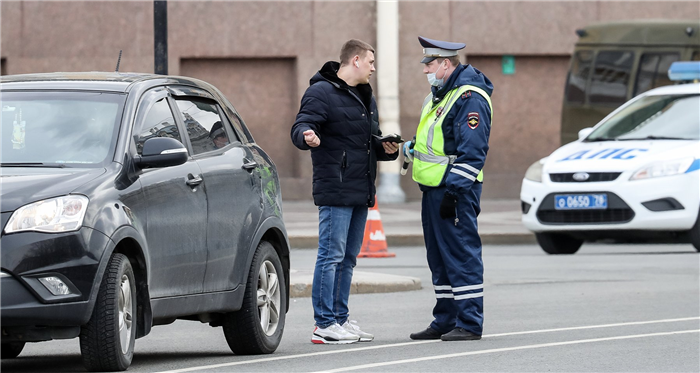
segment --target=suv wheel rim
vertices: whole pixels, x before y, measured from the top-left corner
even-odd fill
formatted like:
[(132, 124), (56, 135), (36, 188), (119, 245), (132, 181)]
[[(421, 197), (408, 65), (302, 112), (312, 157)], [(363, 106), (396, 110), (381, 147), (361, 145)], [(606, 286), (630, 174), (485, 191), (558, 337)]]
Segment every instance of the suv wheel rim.
[(258, 274), (257, 301), (258, 311), (260, 318), (260, 322), (262, 330), (267, 336), (273, 335), (277, 329), (279, 321), (280, 299), (280, 292), (278, 275), (274, 266), (271, 262), (266, 260), (261, 266)]
[(131, 342), (132, 316), (133, 312), (132, 295), (130, 281), (127, 275), (125, 273), (121, 278), (119, 297), (119, 334), (122, 353), (125, 354), (128, 352)]

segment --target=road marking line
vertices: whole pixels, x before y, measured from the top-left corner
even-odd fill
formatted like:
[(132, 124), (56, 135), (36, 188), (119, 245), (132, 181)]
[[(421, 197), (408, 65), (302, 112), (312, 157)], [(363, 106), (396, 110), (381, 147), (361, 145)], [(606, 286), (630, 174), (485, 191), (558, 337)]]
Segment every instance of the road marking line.
[[(261, 363), (282, 360), (301, 358), (343, 353), (355, 352), (380, 349), (441, 342), (441, 340), (428, 340), (426, 341), (415, 341), (365, 347), (353, 348), (338, 350), (318, 352), (265, 358), (201, 366), (158, 372), (159, 373), (180, 373), (210, 369), (248, 364)], [(528, 331), (504, 333), (484, 335), (481, 338), (488, 338), (517, 335), (543, 333), (573, 330), (591, 329), (624, 326), (653, 324), (658, 323), (664, 323), (679, 322), (695, 320), (700, 320), (700, 317), (689, 317), (685, 318), (667, 319), (636, 322), (618, 323), (597, 325), (548, 329)]]
[(363, 369), (367, 369), (393, 365), (419, 362), (458, 357), (511, 351), (560, 346), (576, 344), (599, 342), (628, 339), (662, 336), (693, 333), (700, 333), (700, 329), (696, 330), (688, 330), (672, 332), (668, 332), (643, 334), (591, 339), (577, 340), (562, 342), (550, 343), (504, 348), (475, 351), (434, 356), (401, 360), (390, 361), (388, 362), (367, 364), (321, 371), (314, 373), (326, 373), (343, 372)]

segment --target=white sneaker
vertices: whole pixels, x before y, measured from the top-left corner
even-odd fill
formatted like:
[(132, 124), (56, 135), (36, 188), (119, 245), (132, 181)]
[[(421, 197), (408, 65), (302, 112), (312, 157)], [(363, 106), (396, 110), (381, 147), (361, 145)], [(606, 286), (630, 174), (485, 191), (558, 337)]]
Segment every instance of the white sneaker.
[(348, 331), (337, 323), (335, 323), (326, 328), (315, 327), (311, 341), (315, 344), (346, 344), (358, 342), (360, 338), (359, 336)]
[(354, 319), (351, 321), (347, 321), (341, 326), (346, 330), (351, 333), (359, 336), (359, 342), (368, 342), (373, 340), (374, 338), (373, 334), (367, 333), (361, 330)]

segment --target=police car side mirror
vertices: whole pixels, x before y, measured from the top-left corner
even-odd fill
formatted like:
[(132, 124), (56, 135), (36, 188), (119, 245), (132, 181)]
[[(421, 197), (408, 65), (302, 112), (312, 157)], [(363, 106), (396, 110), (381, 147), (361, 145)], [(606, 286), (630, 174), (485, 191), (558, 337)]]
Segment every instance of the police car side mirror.
[(591, 127), (581, 129), (578, 133), (578, 139), (580, 140), (588, 136), (593, 130), (593, 128)]

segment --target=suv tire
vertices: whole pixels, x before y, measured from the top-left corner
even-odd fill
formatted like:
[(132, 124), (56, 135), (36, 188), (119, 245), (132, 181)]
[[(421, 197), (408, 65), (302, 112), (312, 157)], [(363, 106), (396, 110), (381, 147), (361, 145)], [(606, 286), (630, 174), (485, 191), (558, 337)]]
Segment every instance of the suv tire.
[(9, 359), (16, 358), (21, 352), (25, 346), (25, 342), (11, 342), (7, 343), (2, 343), (1, 346), (0, 355), (2, 359)]
[(279, 257), (277, 253), (269, 242), (263, 241), (257, 247), (249, 273), (241, 309), (237, 311), (227, 313), (224, 318), (223, 327), (224, 335), (231, 350), (236, 354), (242, 355), (253, 354), (270, 354), (276, 350), (282, 338), (285, 322), (287, 295), (287, 286)]
[(552, 233), (535, 233), (537, 242), (546, 253), (555, 255), (562, 254), (575, 254), (583, 244), (583, 240), (577, 239), (569, 235)]
[(84, 367), (90, 371), (125, 371), (132, 362), (136, 327), (136, 317), (135, 313), (137, 304), (134, 274), (129, 260), (125, 255), (117, 253), (111, 257), (101, 283), (92, 315), (88, 323), (81, 328), (80, 339), (80, 346)]

